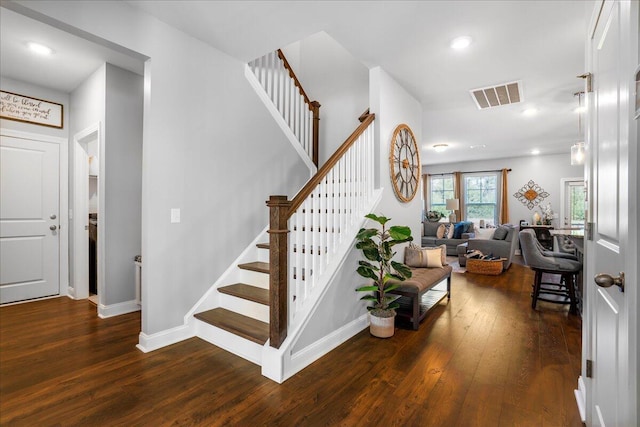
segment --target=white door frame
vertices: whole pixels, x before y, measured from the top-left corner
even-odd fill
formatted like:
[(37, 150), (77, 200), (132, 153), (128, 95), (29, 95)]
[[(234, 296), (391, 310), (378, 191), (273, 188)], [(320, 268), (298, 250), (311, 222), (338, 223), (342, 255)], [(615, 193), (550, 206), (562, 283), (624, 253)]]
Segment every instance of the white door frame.
[(561, 228), (567, 227), (564, 221), (567, 214), (566, 209), (566, 196), (567, 198), (566, 190), (567, 182), (577, 182), (579, 181), (585, 183), (585, 177), (577, 177), (575, 178), (561, 178), (561, 187), (560, 193), (561, 191), (560, 199), (561, 197), (560, 216), (558, 219), (558, 223)]
[[(85, 299), (89, 298), (88, 245), (88, 222), (89, 200), (89, 191), (88, 187), (89, 173), (87, 147), (88, 142), (97, 140), (99, 154), (98, 159), (100, 163), (99, 170), (104, 172), (104, 157), (102, 153), (101, 129), (100, 121), (77, 133), (73, 137), (74, 158), (73, 171), (74, 182), (73, 189), (74, 194), (73, 211), (74, 215), (73, 224), (73, 239), (74, 243), (72, 251), (73, 269), (72, 273), (73, 281), (73, 298), (78, 299)], [(98, 291), (98, 305), (104, 300), (104, 226), (104, 197), (102, 188), (98, 189), (98, 236), (103, 237), (98, 239), (97, 248), (98, 267), (97, 271)]]
[(4, 128), (0, 128), (0, 134), (3, 136), (59, 144), (59, 162), (59, 231), (59, 296), (65, 296), (69, 294), (69, 226), (68, 169), (68, 139), (44, 134), (27, 132)]

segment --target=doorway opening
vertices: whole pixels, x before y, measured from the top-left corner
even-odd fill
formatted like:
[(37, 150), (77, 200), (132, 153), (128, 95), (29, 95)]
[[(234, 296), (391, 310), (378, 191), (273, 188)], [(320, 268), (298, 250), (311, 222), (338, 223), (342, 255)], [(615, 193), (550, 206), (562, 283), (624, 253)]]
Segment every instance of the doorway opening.
[(584, 178), (563, 178), (561, 181), (561, 209), (560, 216), (562, 228), (584, 228), (585, 218), (586, 191)]
[(104, 252), (101, 248), (102, 222), (104, 207), (100, 182), (101, 160), (100, 149), (101, 145), (100, 136), (100, 124), (97, 123), (74, 135), (74, 158), (73, 247), (72, 251), (73, 275), (73, 286), (76, 299), (88, 299), (96, 305), (100, 305), (103, 293), (103, 281)]

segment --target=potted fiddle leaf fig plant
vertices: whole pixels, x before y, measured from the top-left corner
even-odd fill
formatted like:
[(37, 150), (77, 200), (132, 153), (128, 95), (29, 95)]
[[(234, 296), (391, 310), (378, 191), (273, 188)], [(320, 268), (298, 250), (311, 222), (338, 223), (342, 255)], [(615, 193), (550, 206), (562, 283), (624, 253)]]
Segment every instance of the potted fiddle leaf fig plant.
[(361, 228), (356, 237), (356, 248), (361, 250), (366, 260), (360, 260), (357, 271), (360, 276), (373, 280), (373, 284), (359, 287), (356, 291), (374, 293), (363, 296), (361, 300), (372, 301), (373, 305), (368, 308), (370, 316), (370, 331), (372, 335), (382, 338), (387, 338), (394, 334), (395, 315), (398, 304), (394, 302), (396, 297), (386, 294), (390, 291), (397, 288), (400, 282), (412, 276), (411, 270), (405, 264), (391, 260), (396, 253), (393, 249), (395, 245), (408, 242), (413, 240), (410, 228), (406, 226), (392, 226), (387, 229), (386, 225), (390, 218), (370, 213), (364, 217), (379, 223), (381, 228)]

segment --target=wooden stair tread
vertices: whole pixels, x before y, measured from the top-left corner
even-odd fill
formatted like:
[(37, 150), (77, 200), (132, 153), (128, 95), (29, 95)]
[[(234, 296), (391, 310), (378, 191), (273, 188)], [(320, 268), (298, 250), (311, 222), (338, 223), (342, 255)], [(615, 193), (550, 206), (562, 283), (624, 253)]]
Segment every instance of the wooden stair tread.
[(216, 308), (204, 312), (195, 314), (194, 317), (204, 322), (237, 335), (241, 337), (262, 345), (269, 339), (269, 324), (260, 321), (222, 308)]
[(218, 288), (219, 292), (265, 305), (269, 305), (269, 291), (266, 289), (242, 283), (237, 283), (235, 284)]
[(241, 269), (254, 271), (269, 274), (270, 269), (269, 267), (269, 263), (265, 262), (252, 262), (248, 263), (240, 264), (237, 266)]

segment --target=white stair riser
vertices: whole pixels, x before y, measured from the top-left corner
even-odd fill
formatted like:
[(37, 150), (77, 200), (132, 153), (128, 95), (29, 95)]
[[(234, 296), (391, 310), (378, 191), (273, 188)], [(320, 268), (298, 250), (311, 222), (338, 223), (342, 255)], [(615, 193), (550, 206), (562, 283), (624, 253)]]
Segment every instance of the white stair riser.
[(261, 367), (263, 346), (216, 327), (196, 319), (196, 336), (223, 349), (239, 356)]
[(220, 307), (261, 321), (267, 323), (269, 322), (269, 307), (255, 302), (236, 297), (231, 295), (220, 293), (219, 299)]
[(239, 269), (238, 274), (238, 282), (243, 283), (262, 288), (267, 289), (269, 288), (269, 276), (268, 274), (247, 270)]
[(264, 262), (269, 262), (269, 250), (267, 249), (261, 249), (259, 247), (256, 253), (256, 257), (255, 261)]

